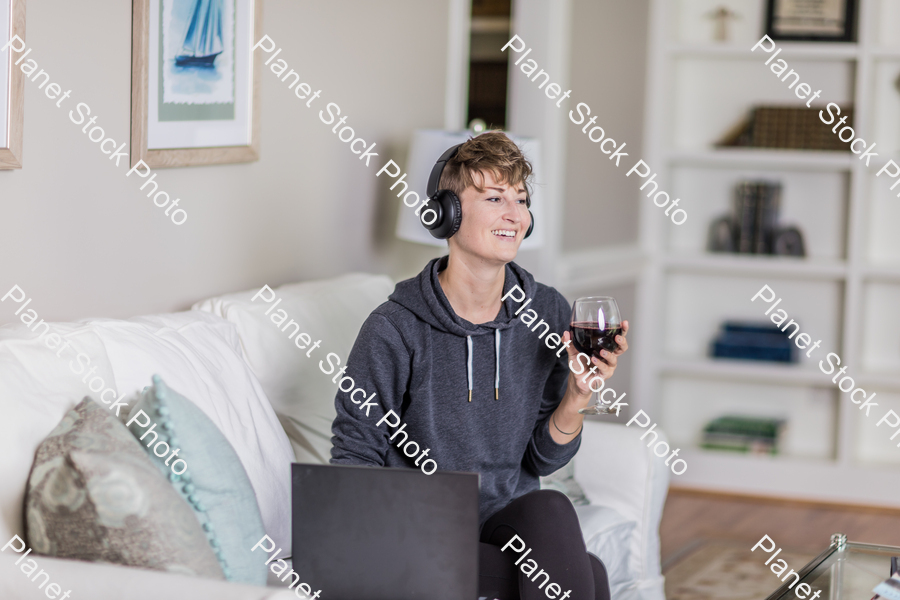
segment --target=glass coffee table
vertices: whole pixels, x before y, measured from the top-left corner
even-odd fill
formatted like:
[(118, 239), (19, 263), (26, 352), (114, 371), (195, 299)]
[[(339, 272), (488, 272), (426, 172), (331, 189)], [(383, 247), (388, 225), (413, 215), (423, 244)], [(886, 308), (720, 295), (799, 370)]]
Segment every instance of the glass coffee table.
[[(833, 534), (829, 548), (800, 570), (800, 580), (791, 589), (787, 585), (796, 579), (790, 578), (766, 600), (786, 600), (800, 597), (821, 600), (869, 600), (875, 596), (872, 588), (891, 576), (891, 558), (900, 556), (900, 547), (883, 546), (852, 542), (848, 542), (844, 534)], [(812, 592), (805, 596), (799, 596), (795, 593), (802, 582), (812, 588)]]

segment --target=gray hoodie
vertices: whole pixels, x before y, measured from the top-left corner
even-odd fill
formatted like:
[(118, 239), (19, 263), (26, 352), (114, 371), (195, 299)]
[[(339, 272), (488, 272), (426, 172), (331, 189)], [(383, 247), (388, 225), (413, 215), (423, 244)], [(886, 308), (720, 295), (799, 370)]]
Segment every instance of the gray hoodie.
[(348, 358), (346, 374), (379, 405), (368, 415), (350, 400), (350, 392), (338, 392), (335, 400), (337, 415), (332, 426), (332, 463), (420, 468), (396, 444), (406, 437), (399, 434), (392, 443), (389, 438), (396, 428), (375, 424), (389, 409), (401, 416), (405, 433), (436, 462), (439, 470), (481, 473), (480, 516), (482, 522), (517, 497), (539, 488), (539, 478), (564, 466), (579, 449), (581, 437), (561, 446), (550, 437), (549, 418), (565, 394), (569, 369), (567, 353), (548, 348), (539, 335), (546, 327), (532, 331), (519, 319), (532, 311), (550, 325), (549, 333), (561, 334), (569, 327), (570, 305), (556, 289), (535, 282), (531, 275), (513, 262), (506, 265), (504, 295), (517, 284), (533, 301), (516, 317), (521, 304), (508, 297), (494, 322), (476, 325), (456, 315), (439, 284), (438, 273), (446, 267), (447, 256), (432, 260), (417, 277), (398, 283), (388, 301), (377, 308), (365, 321)]

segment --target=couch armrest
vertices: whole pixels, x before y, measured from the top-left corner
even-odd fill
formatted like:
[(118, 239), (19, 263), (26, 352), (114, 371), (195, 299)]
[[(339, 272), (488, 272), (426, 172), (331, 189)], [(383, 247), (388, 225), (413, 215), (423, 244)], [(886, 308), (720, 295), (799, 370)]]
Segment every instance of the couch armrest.
[[(54, 558), (31, 554), (17, 566), (15, 562), (22, 556), (8, 550), (0, 555), (0, 598), (22, 600), (47, 600), (45, 590), (49, 584), (58, 584), (62, 590), (58, 597), (71, 589), (71, 600), (193, 600), (199, 599), (232, 600), (289, 600), (298, 598), (292, 591), (246, 585), (157, 571), (106, 564)], [(40, 576), (37, 582), (33, 582), (20, 569), (32, 556), (38, 567), (32, 578), (42, 570), (51, 576), (48, 583), (39, 589), (38, 584), (45, 582), (45, 576)]]
[[(654, 456), (651, 448), (646, 446), (647, 440), (641, 441), (639, 429), (617, 424), (585, 420), (581, 449), (575, 457), (575, 478), (584, 490), (591, 503), (612, 508), (628, 519), (638, 524), (631, 539), (629, 570), (639, 581), (661, 579), (659, 536), (659, 526), (668, 487), (670, 470), (664, 463), (665, 459)], [(660, 440), (665, 440), (664, 434), (658, 428)]]

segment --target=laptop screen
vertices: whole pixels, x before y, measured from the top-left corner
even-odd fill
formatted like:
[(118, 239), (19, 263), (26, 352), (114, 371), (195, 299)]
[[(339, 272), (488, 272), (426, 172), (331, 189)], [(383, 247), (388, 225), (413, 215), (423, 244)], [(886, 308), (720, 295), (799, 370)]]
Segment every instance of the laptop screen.
[(427, 476), (419, 470), (328, 465), (292, 464), (292, 518), (293, 568), (321, 594), (321, 600), (476, 600), (478, 581), (478, 474), (439, 472)]

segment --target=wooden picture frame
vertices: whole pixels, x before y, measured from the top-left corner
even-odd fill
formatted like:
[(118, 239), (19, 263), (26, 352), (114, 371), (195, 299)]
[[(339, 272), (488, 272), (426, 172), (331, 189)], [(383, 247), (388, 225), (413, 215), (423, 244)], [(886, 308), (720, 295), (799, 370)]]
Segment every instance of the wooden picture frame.
[[(0, 79), (0, 92), (3, 96), (0, 101), (0, 169), (21, 169), (23, 165), (24, 99), (24, 90), (25, 74), (14, 64), (12, 47), (0, 54)], [(0, 0), (0, 23), (9, 27), (0, 25), (0, 47), (4, 47), (16, 34), (20, 39), (25, 40), (25, 0)]]
[[(771, 39), (781, 41), (856, 42), (858, 0), (828, 0), (821, 9), (821, 14), (809, 14), (808, 4), (804, 5), (802, 0), (767, 0), (765, 20), (766, 33)], [(802, 7), (807, 6), (807, 11)], [(806, 20), (807, 24), (802, 23)]]
[[(218, 0), (233, 6), (233, 54), (230, 59), (232, 100), (231, 119), (205, 115), (200, 122), (182, 116), (173, 120), (159, 118), (164, 110), (191, 108), (184, 103), (170, 104), (164, 101), (163, 90), (163, 69), (174, 69), (172, 59), (163, 59), (163, 8), (192, 0), (133, 0), (132, 35), (131, 167), (141, 161), (153, 168), (251, 162), (259, 159), (261, 53), (251, 52), (252, 45), (262, 37), (262, 0)], [(208, 137), (217, 127), (228, 128), (237, 135), (245, 135), (245, 143), (197, 145), (193, 144), (165, 143), (191, 134), (190, 128), (199, 123)], [(218, 68), (224, 53), (201, 64), (192, 63), (190, 58), (178, 57), (173, 62), (185, 73), (191, 68), (199, 73)], [(151, 48), (156, 45), (158, 59), (150, 56)], [(200, 112), (208, 109), (213, 103), (209, 102), (199, 107)], [(251, 25), (242, 20), (242, 15), (253, 20)], [(155, 89), (157, 94), (151, 103), (150, 93)], [(217, 0), (193, 0), (208, 4)], [(168, 132), (165, 136), (155, 133), (163, 130)], [(151, 41), (151, 31), (157, 32)], [(150, 75), (157, 79), (151, 84)], [(165, 138), (161, 147), (159, 140)], [(228, 105), (216, 104), (220, 108)]]

